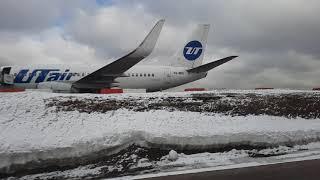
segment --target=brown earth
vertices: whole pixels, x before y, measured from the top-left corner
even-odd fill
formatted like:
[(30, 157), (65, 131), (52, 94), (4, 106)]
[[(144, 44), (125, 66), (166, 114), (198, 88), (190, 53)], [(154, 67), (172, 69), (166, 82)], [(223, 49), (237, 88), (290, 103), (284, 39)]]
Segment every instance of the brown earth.
[(97, 98), (91, 99), (88, 98), (80, 99), (73, 97), (64, 97), (54, 98), (46, 100), (47, 107), (56, 107), (57, 111), (76, 111), (88, 113), (97, 112), (103, 113), (123, 108), (137, 112), (155, 110), (180, 111), (187, 111), (205, 113), (220, 113), (226, 115), (236, 116), (259, 115), (281, 116), (289, 118), (295, 118), (299, 117), (307, 119), (314, 119), (320, 117), (320, 95), (316, 94), (301, 93), (287, 94), (272, 94), (268, 95), (254, 94), (245, 94), (227, 93), (221, 94), (206, 93), (202, 94), (191, 94), (190, 97), (161, 97), (139, 98), (129, 98), (124, 100), (108, 99)]

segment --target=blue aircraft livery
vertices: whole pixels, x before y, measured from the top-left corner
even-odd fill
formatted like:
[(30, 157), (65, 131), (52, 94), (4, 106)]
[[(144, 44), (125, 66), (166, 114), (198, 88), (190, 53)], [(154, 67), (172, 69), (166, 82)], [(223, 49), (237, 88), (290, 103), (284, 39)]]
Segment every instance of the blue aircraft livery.
[(202, 44), (198, 41), (189, 41), (191, 42), (187, 43), (185, 47), (184, 46), (183, 54), (186, 59), (190, 61), (193, 61), (200, 57), (202, 52)]
[(72, 73), (68, 72), (71, 70), (67, 69), (63, 72), (60, 72), (60, 69), (36, 69), (31, 72), (29, 72), (29, 69), (22, 69), (24, 70), (20, 70), (14, 80), (14, 83), (29, 83), (34, 79), (35, 79), (34, 83), (40, 83), (45, 81), (59, 81), (70, 80), (71, 76), (72, 78)]

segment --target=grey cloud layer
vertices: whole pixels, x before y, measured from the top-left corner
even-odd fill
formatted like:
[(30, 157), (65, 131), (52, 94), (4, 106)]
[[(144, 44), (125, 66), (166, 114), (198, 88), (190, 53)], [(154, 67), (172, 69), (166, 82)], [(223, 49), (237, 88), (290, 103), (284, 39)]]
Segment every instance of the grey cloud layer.
[[(154, 52), (144, 63), (171, 64), (165, 57), (171, 55), (181, 48), (182, 44), (194, 25), (198, 23), (209, 23), (213, 26), (209, 33), (208, 48), (206, 52), (205, 61), (209, 61), (229, 55), (239, 55), (239, 58), (220, 67), (210, 72), (207, 78), (188, 86), (200, 86), (216, 88), (250, 88), (260, 86), (267, 86), (283, 88), (309, 88), (320, 84), (318, 78), (320, 66), (320, 35), (320, 23), (318, 19), (318, 13), (320, 9), (320, 1), (284, 0), (280, 1), (276, 0), (264, 1), (240, 0), (229, 1), (217, 0), (192, 0), (188, 1), (182, 0), (173, 1), (169, 0), (155, 1), (144, 0), (112, 1), (110, 6), (99, 7), (92, 1), (50, 1), (32, 0), (27, 3), (15, 0), (5, 0), (0, 2), (0, 64), (15, 63), (21, 64), (21, 57), (25, 63), (50, 63), (91, 62), (96, 62), (107, 63), (104, 59), (118, 57), (134, 48), (143, 38), (158, 18), (166, 18), (166, 23)], [(158, 56), (162, 58), (152, 58)]]

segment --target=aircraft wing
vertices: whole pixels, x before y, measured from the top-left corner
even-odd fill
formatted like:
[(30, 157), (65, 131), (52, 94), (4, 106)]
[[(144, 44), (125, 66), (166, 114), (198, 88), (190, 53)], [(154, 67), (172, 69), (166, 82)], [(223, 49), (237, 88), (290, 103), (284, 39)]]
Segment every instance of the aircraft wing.
[(198, 73), (207, 72), (212, 69), (225, 63), (239, 56), (230, 56), (225, 58), (224, 58), (213, 62), (202, 65), (191, 69), (187, 70), (187, 72), (192, 73)]
[(114, 79), (118, 77), (124, 77), (123, 73), (138, 63), (150, 54), (153, 50), (161, 30), (164, 23), (164, 19), (157, 22), (153, 28), (138, 47), (134, 50), (128, 54), (120, 58), (90, 74), (77, 81), (73, 83), (73, 88), (94, 88), (98, 89), (101, 88), (105, 88), (116, 87)]

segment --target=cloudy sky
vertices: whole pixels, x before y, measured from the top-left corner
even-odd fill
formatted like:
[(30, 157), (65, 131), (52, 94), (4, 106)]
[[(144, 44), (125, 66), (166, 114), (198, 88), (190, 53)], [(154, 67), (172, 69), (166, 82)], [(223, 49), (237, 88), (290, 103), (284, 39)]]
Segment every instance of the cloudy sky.
[(204, 61), (208, 62), (231, 55), (238, 55), (240, 57), (211, 71), (206, 78), (183, 87), (232, 88), (243, 88), (266, 87), (307, 89), (320, 86), (320, 23), (319, 19), (320, 1), (316, 0), (305, 1), (301, 0), (228, 0), (163, 0), (159, 1), (141, 0), (123, 0), (119, 1), (105, 0), (30, 0), (21, 2), (20, 0), (0, 0), (0, 65), (47, 64), (67, 63), (106, 64), (112, 59), (120, 57), (136, 47), (149, 31), (157, 20), (165, 18), (166, 22), (154, 51), (150, 57), (142, 62), (146, 64), (170, 64), (166, 58), (175, 54), (183, 45), (184, 41), (197, 23), (211, 23), (207, 48)]

